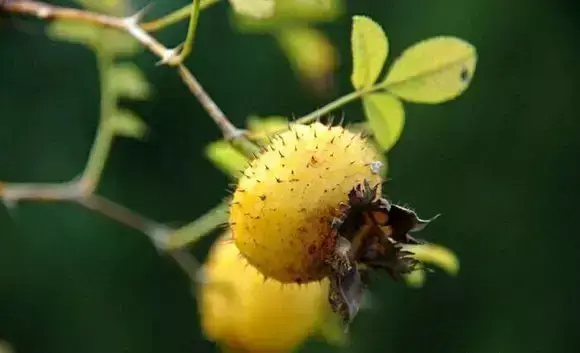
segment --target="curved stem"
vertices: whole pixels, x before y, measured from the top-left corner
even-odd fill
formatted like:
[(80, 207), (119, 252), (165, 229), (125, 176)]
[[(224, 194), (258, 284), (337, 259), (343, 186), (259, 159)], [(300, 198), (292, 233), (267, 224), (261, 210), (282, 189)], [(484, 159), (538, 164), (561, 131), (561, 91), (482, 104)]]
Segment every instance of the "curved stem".
[[(154, 32), (179, 22), (188, 18), (192, 11), (192, 6), (195, 4), (189, 4), (159, 19), (148, 22), (141, 24), (141, 28), (149, 32)], [(201, 0), (199, 6), (201, 11), (219, 2), (221, 0)]]
[(339, 98), (316, 110), (298, 119), (297, 119), (296, 123), (304, 124), (309, 123), (324, 115), (329, 113), (345, 105), (362, 97), (367, 94), (383, 89), (380, 85), (375, 85), (366, 89), (354, 91)]
[(190, 20), (189, 21), (188, 31), (186, 37), (183, 47), (178, 56), (173, 59), (172, 62), (179, 64), (183, 62), (191, 52), (192, 50), (200, 12), (200, 4), (201, 0), (193, 0), (193, 3), (191, 7), (191, 12), (189, 15)]
[(206, 235), (217, 228), (221, 224), (227, 220), (227, 214), (228, 202), (222, 202), (212, 209), (194, 221), (174, 231), (170, 236), (167, 242), (167, 249), (172, 250), (182, 248), (193, 244)]
[(100, 77), (100, 90), (101, 94), (100, 111), (100, 119), (95, 139), (92, 146), (86, 165), (81, 177), (81, 181), (88, 187), (87, 193), (92, 193), (98, 185), (115, 137), (115, 132), (110, 123), (110, 120), (116, 107), (116, 97), (111, 95), (110, 82), (109, 84), (110, 68), (113, 63), (114, 58), (105, 51), (98, 51), (96, 54)]

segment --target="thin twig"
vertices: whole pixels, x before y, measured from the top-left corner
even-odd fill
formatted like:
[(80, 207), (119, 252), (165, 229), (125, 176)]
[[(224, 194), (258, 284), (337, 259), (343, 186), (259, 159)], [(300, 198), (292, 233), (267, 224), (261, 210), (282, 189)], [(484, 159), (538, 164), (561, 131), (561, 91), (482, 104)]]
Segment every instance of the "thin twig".
[(192, 245), (204, 236), (208, 234), (216, 228), (216, 224), (220, 224), (227, 221), (227, 210), (229, 206), (229, 202), (225, 201), (222, 202), (206, 213), (192, 222), (174, 231), (169, 237), (167, 244), (167, 248), (170, 250), (182, 248)]
[[(220, 129), (225, 139), (231, 142), (246, 154), (257, 147), (247, 140), (243, 131), (236, 128), (206, 92), (190, 71), (178, 61), (178, 49), (168, 49), (138, 25), (144, 14), (143, 11), (126, 18), (105, 15), (79, 9), (61, 7), (37, 1), (22, 0), (0, 1), (0, 11), (16, 14), (30, 15), (45, 20), (66, 20), (93, 24), (126, 32), (150, 51), (161, 59), (160, 63), (177, 67), (180, 75), (186, 85), (199, 101)], [(84, 179), (65, 183), (0, 183), (0, 194), (6, 202), (30, 199), (51, 201), (64, 200), (75, 201), (89, 208), (102, 213), (126, 225), (141, 231), (148, 235), (159, 245), (164, 242), (167, 232), (171, 233), (170, 229), (137, 215), (131, 211), (106, 199), (92, 194), (94, 187), (86, 184)], [(196, 230), (188, 227), (192, 231)]]
[(87, 208), (98, 212), (124, 225), (137, 230), (147, 235), (156, 245), (159, 249), (165, 249), (169, 236), (174, 231), (167, 226), (145, 217), (123, 206), (97, 194), (93, 194), (85, 198), (77, 199), (77, 203)]
[(198, 281), (200, 265), (193, 255), (182, 249), (169, 249), (167, 245), (170, 237), (174, 230), (161, 223), (156, 222), (102, 196), (94, 194), (86, 198), (80, 199), (76, 202), (87, 208), (102, 214), (124, 225), (137, 230), (147, 235), (159, 250), (170, 255), (180, 267), (190, 278), (194, 282)]
[(183, 249), (174, 249), (167, 252), (176, 262), (180, 266), (183, 271), (187, 273), (192, 282), (198, 283), (200, 279), (200, 272), (201, 266), (194, 256), (185, 250)]
[(8, 1), (0, 4), (0, 9), (6, 12), (29, 15), (45, 20), (51, 20), (55, 19), (96, 24), (105, 27), (117, 29), (127, 32), (149, 50), (159, 57), (164, 58), (173, 56), (168, 49), (142, 29), (137, 25), (143, 14), (139, 12), (131, 17), (123, 18), (96, 13), (80, 9), (68, 8), (49, 4), (37, 1), (21, 0), (16, 1)]
[(173, 66), (177, 66), (181, 77), (193, 78), (194, 81), (186, 82), (187, 86), (198, 99), (206, 111), (218, 126), (227, 140), (238, 139), (242, 134), (230, 121), (205, 91), (190, 71), (178, 61), (179, 49), (168, 49), (146, 31), (140, 27), (139, 23), (144, 14), (142, 10), (134, 15), (124, 18), (100, 14), (85, 10), (61, 7), (37, 1), (22, 0), (14, 1), (0, 2), (0, 10), (10, 13), (28, 15), (46, 20), (59, 19), (94, 24), (126, 32), (146, 48), (161, 59), (159, 63)]
[(88, 186), (74, 179), (73, 181), (60, 183), (12, 183), (0, 182), (0, 195), (6, 204), (11, 204), (23, 200), (52, 201), (74, 200), (78, 198), (81, 198), (87, 194)]
[(199, 82), (187, 68), (182, 64), (178, 64), (178, 71), (183, 81), (190, 90), (196, 97), (206, 111), (211, 111), (213, 115), (212, 116), (215, 122), (220, 129), (226, 140), (231, 140), (240, 136), (240, 132), (231, 122), (217, 105), (209, 96), (205, 91)]

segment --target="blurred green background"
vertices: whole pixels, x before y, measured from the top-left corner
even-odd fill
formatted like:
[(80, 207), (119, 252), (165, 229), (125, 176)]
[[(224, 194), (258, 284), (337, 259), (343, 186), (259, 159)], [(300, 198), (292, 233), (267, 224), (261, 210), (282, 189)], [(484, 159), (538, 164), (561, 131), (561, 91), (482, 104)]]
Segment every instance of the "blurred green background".
[[(391, 180), (386, 191), (393, 201), (410, 205), (425, 217), (443, 213), (421, 236), (452, 248), (461, 258), (461, 272), (456, 279), (441, 273), (430, 275), (423, 290), (414, 290), (384, 278), (373, 285), (375, 310), (362, 312), (353, 326), (352, 352), (547, 353), (571, 352), (578, 344), (575, 335), (580, 306), (577, 302), (579, 282), (576, 272), (578, 218), (576, 193), (580, 172), (578, 161), (580, 120), (576, 117), (580, 23), (580, 12), (572, 2), (528, 1), (443, 0), (437, 1), (349, 0), (346, 14), (337, 21), (321, 26), (341, 52), (333, 89), (325, 96), (315, 96), (300, 84), (272, 36), (240, 34), (230, 25), (228, 3), (222, 2), (202, 14), (194, 55), (186, 62), (223, 110), (241, 127), (249, 114), (301, 116), (350, 90), (350, 15), (368, 14), (386, 29), (391, 45), (389, 62), (404, 49), (422, 39), (441, 34), (458, 36), (476, 45), (480, 57), (471, 87), (457, 100), (436, 106), (406, 104), (407, 118), (404, 134), (389, 156)], [(200, 334), (195, 300), (190, 296), (188, 279), (171, 258), (160, 256), (144, 235), (70, 203), (28, 203), (0, 211), (0, 339), (8, 340), (19, 353), (210, 352), (216, 348)], [(84, 47), (47, 40), (41, 22), (20, 20), (0, 28), (0, 179), (10, 181), (65, 181), (79, 174), (84, 165), (98, 122), (99, 87), (94, 55)], [(152, 128), (146, 141), (118, 139), (114, 146), (99, 192), (154, 219), (176, 227), (194, 219), (224, 198), (228, 179), (203, 156), (203, 147), (221, 135), (172, 69), (154, 66), (156, 58), (145, 52), (136, 59), (154, 87), (154, 97), (147, 102), (130, 104)], [(160, 32), (158, 37), (169, 46), (179, 43), (185, 35), (186, 23)], [(152, 16), (161, 15), (186, 4), (186, 0), (156, 1)], [(340, 110), (350, 121), (363, 119), (359, 101)], [(201, 260), (212, 239), (206, 240), (194, 248)], [(314, 352), (334, 351), (320, 344), (309, 343), (305, 349)], [(138, 9), (145, 1), (133, 3)]]

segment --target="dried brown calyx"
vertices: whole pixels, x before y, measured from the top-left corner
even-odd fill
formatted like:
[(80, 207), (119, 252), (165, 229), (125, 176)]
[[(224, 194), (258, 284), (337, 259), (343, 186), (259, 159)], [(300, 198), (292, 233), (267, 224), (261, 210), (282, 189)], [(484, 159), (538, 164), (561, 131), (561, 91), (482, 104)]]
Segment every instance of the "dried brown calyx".
[(342, 317), (347, 327), (359, 311), (365, 289), (368, 284), (369, 272), (373, 270), (384, 270), (395, 280), (399, 279), (400, 275), (412, 272), (419, 263), (409, 251), (404, 250), (403, 246), (407, 244), (418, 244), (423, 243), (409, 234), (423, 229), (433, 218), (429, 220), (421, 220), (414, 211), (398, 205), (392, 204), (377, 194), (378, 185), (372, 187), (366, 179), (363, 184), (359, 184), (349, 192), (347, 204), (341, 204), (339, 208), (339, 216), (333, 220), (332, 227), (337, 239), (335, 252), (326, 261), (331, 268), (329, 301), (333, 310)]

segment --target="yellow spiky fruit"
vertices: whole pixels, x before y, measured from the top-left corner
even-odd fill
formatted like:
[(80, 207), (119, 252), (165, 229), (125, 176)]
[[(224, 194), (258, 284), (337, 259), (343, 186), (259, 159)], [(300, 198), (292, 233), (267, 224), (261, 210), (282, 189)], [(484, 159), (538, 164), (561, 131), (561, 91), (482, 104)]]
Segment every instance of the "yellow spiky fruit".
[(366, 179), (373, 185), (380, 184), (381, 178), (376, 169), (376, 162), (381, 159), (373, 145), (363, 137), (340, 126), (328, 126), (317, 122), (309, 125), (295, 125), (289, 130), (278, 135), (261, 155), (253, 161), (240, 178), (230, 207), (230, 227), (236, 244), (244, 257), (264, 275), (285, 283), (306, 283), (319, 280), (328, 275), (329, 269), (324, 260), (334, 251), (335, 239), (330, 225), (341, 202), (346, 203), (351, 189)]
[(220, 344), (231, 352), (276, 353), (290, 352), (295, 347), (311, 336), (317, 335), (319, 326), (329, 309), (327, 301), (328, 289), (328, 281), (306, 285), (290, 284), (283, 284), (274, 280), (264, 280), (264, 276), (244, 259), (231, 239), (225, 235), (214, 244), (204, 267), (204, 282), (199, 289), (201, 323), (206, 337)]

